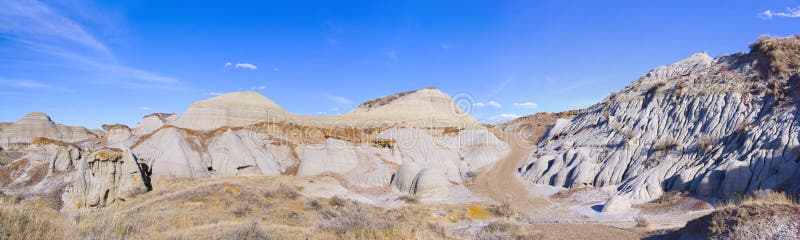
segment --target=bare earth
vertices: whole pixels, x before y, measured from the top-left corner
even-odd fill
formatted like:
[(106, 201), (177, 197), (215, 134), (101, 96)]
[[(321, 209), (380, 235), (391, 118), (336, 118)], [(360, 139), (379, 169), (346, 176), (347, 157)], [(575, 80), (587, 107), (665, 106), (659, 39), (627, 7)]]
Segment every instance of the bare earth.
[[(510, 150), (508, 154), (497, 162), (492, 168), (480, 174), (475, 183), (470, 189), (476, 194), (502, 202), (508, 202), (515, 211), (522, 214), (532, 222), (532, 227), (543, 234), (542, 239), (638, 239), (642, 236), (640, 232), (634, 229), (624, 229), (600, 224), (586, 223), (586, 218), (562, 208), (559, 204), (547, 198), (534, 196), (527, 190), (531, 188), (517, 176), (517, 168), (527, 161), (535, 149), (535, 144), (518, 138), (510, 137), (504, 137), (504, 141), (508, 142)], [(575, 222), (573, 223), (540, 223), (542, 222)]]

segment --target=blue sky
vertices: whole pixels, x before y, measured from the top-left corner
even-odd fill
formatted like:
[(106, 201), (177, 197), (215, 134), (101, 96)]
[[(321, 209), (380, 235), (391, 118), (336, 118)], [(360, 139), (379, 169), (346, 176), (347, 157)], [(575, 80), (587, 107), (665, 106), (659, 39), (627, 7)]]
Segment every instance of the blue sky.
[(628, 84), (655, 66), (672, 63), (697, 52), (708, 51), (713, 57), (743, 51), (760, 35), (790, 36), (800, 30), (800, 1), (781, 0), (765, 1), (434, 1), (274, 1), (215, 1), (187, 3), (158, 1), (9, 1), (0, 1), (0, 121), (15, 121), (30, 111), (45, 111), (57, 122), (95, 128), (106, 122), (133, 125), (143, 116), (153, 112), (181, 113), (193, 102), (229, 91), (256, 90), (292, 112), (319, 115), (345, 113), (363, 101), (393, 93), (435, 85), (450, 95), (466, 93), (476, 102), (470, 113), (481, 121), (500, 121), (516, 116), (586, 107)]

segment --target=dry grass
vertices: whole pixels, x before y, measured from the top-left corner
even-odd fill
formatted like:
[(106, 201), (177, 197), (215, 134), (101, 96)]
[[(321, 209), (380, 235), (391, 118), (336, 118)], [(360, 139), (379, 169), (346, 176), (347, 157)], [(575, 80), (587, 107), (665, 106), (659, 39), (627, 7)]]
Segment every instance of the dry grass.
[[(456, 223), (466, 226), (475, 221), (492, 221), (495, 217), (493, 207), (480, 204), (460, 205), (435, 205), (411, 204), (389, 209), (380, 208), (339, 197), (325, 198), (309, 198), (301, 194), (297, 182), (306, 178), (284, 176), (242, 176), (207, 179), (153, 179), (154, 190), (115, 205), (93, 211), (79, 213), (68, 231), (59, 230), (58, 236), (73, 239), (94, 239), (99, 238), (122, 239), (325, 239), (448, 239), (459, 235), (445, 225)], [(524, 227), (516, 226), (512, 232), (525, 232)], [(54, 224), (65, 225), (68, 221), (58, 221)]]
[(0, 239), (59, 239), (63, 238), (66, 227), (65, 222), (58, 212), (42, 203), (25, 201), (9, 196), (2, 196), (0, 199)]
[(671, 137), (665, 137), (654, 142), (653, 147), (654, 150), (659, 151), (668, 151), (676, 149), (681, 146), (680, 145), (677, 140)]
[(699, 136), (697, 143), (697, 149), (702, 152), (708, 152), (712, 150), (719, 144), (719, 140), (718, 139), (706, 134)]
[(755, 53), (765, 57), (765, 65), (771, 73), (782, 75), (789, 75), (797, 71), (800, 67), (800, 36), (796, 36), (785, 38), (774, 38), (766, 36), (763, 36), (754, 43), (750, 45), (751, 53)]
[(512, 217), (515, 213), (513, 210), (509, 201), (501, 201), (499, 204), (493, 205), (489, 208), (489, 212), (496, 217)]
[(43, 145), (52, 144), (57, 146), (64, 147), (72, 146), (80, 149), (78, 146), (73, 144), (57, 140), (55, 140), (43, 137), (34, 137), (32, 143), (33, 144), (39, 145)]
[(488, 224), (481, 229), (477, 234), (476, 239), (486, 240), (515, 239), (542, 239), (542, 234), (538, 231), (515, 224), (504, 221), (496, 221)]
[(800, 205), (785, 194), (771, 191), (758, 191), (749, 196), (733, 199), (718, 210), (710, 214), (695, 220), (690, 221), (683, 229), (672, 233), (672, 237), (693, 238), (736, 239), (790, 239), (798, 237), (800, 226)]

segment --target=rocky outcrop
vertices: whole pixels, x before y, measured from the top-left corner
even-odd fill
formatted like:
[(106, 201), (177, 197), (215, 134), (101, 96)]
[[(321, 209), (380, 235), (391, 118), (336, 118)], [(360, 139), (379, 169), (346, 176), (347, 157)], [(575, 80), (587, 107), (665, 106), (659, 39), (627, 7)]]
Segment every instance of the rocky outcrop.
[(177, 115), (173, 114), (161, 113), (156, 113), (144, 116), (140, 122), (136, 126), (133, 130), (133, 134), (142, 136), (149, 134), (156, 130), (160, 129), (162, 127), (168, 122), (177, 119)]
[(206, 151), (203, 151), (202, 145), (205, 140), (202, 135), (196, 134), (192, 131), (171, 127), (166, 127), (151, 134), (142, 137), (130, 147), (134, 154), (151, 168), (153, 176), (197, 177), (202, 176), (209, 176), (211, 172), (211, 164)]
[(101, 207), (109, 205), (117, 201), (123, 201), (139, 194), (149, 191), (150, 187), (149, 179), (146, 165), (136, 161), (134, 155), (129, 152), (118, 149), (103, 149), (92, 153), (80, 159), (80, 164), (77, 173), (77, 179), (71, 186), (67, 188), (62, 196), (65, 207), (70, 208)]
[(288, 113), (269, 99), (255, 92), (249, 91), (243, 92), (236, 92), (224, 94), (213, 98), (193, 103), (186, 112), (168, 123), (179, 127), (197, 130), (210, 130), (225, 126), (229, 127), (244, 126), (261, 122), (281, 122), (287, 118)]
[[(704, 53), (697, 54), (677, 63), (656, 68), (629, 86), (572, 118), (557, 120), (541, 140), (530, 161), (520, 168), (521, 177), (531, 182), (566, 187), (595, 186), (618, 186), (618, 194), (627, 196), (634, 202), (648, 201), (667, 191), (686, 191), (701, 195), (732, 196), (761, 189), (779, 189), (800, 175), (797, 128), (797, 83), (799, 78), (796, 70), (777, 74), (762, 67), (778, 60), (768, 57), (775, 54), (763, 52), (754, 48), (749, 54), (742, 53), (713, 58)], [(772, 48), (794, 52), (789, 55), (800, 56), (800, 48)]]
[(112, 146), (119, 144), (125, 141), (130, 139), (133, 135), (132, 130), (128, 126), (120, 124), (116, 124), (112, 125), (104, 125), (102, 126), (105, 131), (105, 137), (107, 145)]
[(54, 123), (46, 114), (39, 112), (33, 112), (27, 114), (17, 122), (6, 124), (0, 131), (0, 144), (23, 143), (31, 143), (35, 137), (42, 137), (55, 140), (67, 142), (75, 142), (93, 139), (97, 139), (97, 136), (84, 127), (72, 126), (67, 126)]

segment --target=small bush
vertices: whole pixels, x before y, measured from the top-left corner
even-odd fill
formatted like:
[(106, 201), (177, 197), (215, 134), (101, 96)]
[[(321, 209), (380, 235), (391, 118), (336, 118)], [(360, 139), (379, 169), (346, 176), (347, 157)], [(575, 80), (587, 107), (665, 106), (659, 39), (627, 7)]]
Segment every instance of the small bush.
[(796, 36), (785, 38), (774, 38), (766, 36), (763, 36), (750, 46), (751, 53), (756, 53), (764, 56), (766, 61), (762, 63), (772, 73), (783, 75), (790, 74), (800, 68), (800, 36)]
[(221, 239), (229, 238), (227, 239), (249, 240), (253, 239), (254, 240), (260, 240), (264, 239), (266, 240), (273, 239), (270, 233), (269, 233), (262, 228), (260, 222), (254, 221), (246, 225), (238, 228), (227, 234), (229, 235), (224, 237)]
[(279, 198), (283, 197), (288, 199), (293, 200), (297, 199), (300, 195), (295, 188), (292, 187), (284, 184), (280, 184), (277, 188), (271, 191), (269, 191), (265, 193), (265, 197), (270, 198)]
[(413, 196), (408, 195), (405, 195), (398, 197), (397, 200), (400, 200), (408, 204), (415, 204), (419, 203), (418, 199)]
[(235, 216), (240, 217), (243, 217), (247, 215), (251, 210), (250, 205), (249, 205), (245, 203), (241, 203), (237, 205), (236, 205), (234, 209), (230, 212)]
[(672, 191), (674, 192), (667, 192), (663, 194), (657, 198), (651, 201), (651, 203), (655, 204), (664, 205), (669, 205), (676, 204), (683, 196), (684, 195), (680, 192), (676, 192)]
[(657, 151), (668, 151), (673, 150), (679, 147), (680, 145), (677, 140), (671, 137), (666, 137), (654, 143), (653, 149)]
[(348, 200), (340, 197), (338, 196), (333, 196), (330, 200), (330, 205), (338, 207), (343, 207), (348, 205)]
[(713, 150), (713, 148), (717, 146), (719, 142), (718, 139), (713, 137), (709, 135), (702, 135), (698, 138), (697, 149), (702, 152), (707, 152)]
[(513, 216), (514, 212), (509, 201), (501, 201), (498, 205), (493, 205), (489, 208), (489, 212), (493, 215), (497, 217), (509, 217)]

